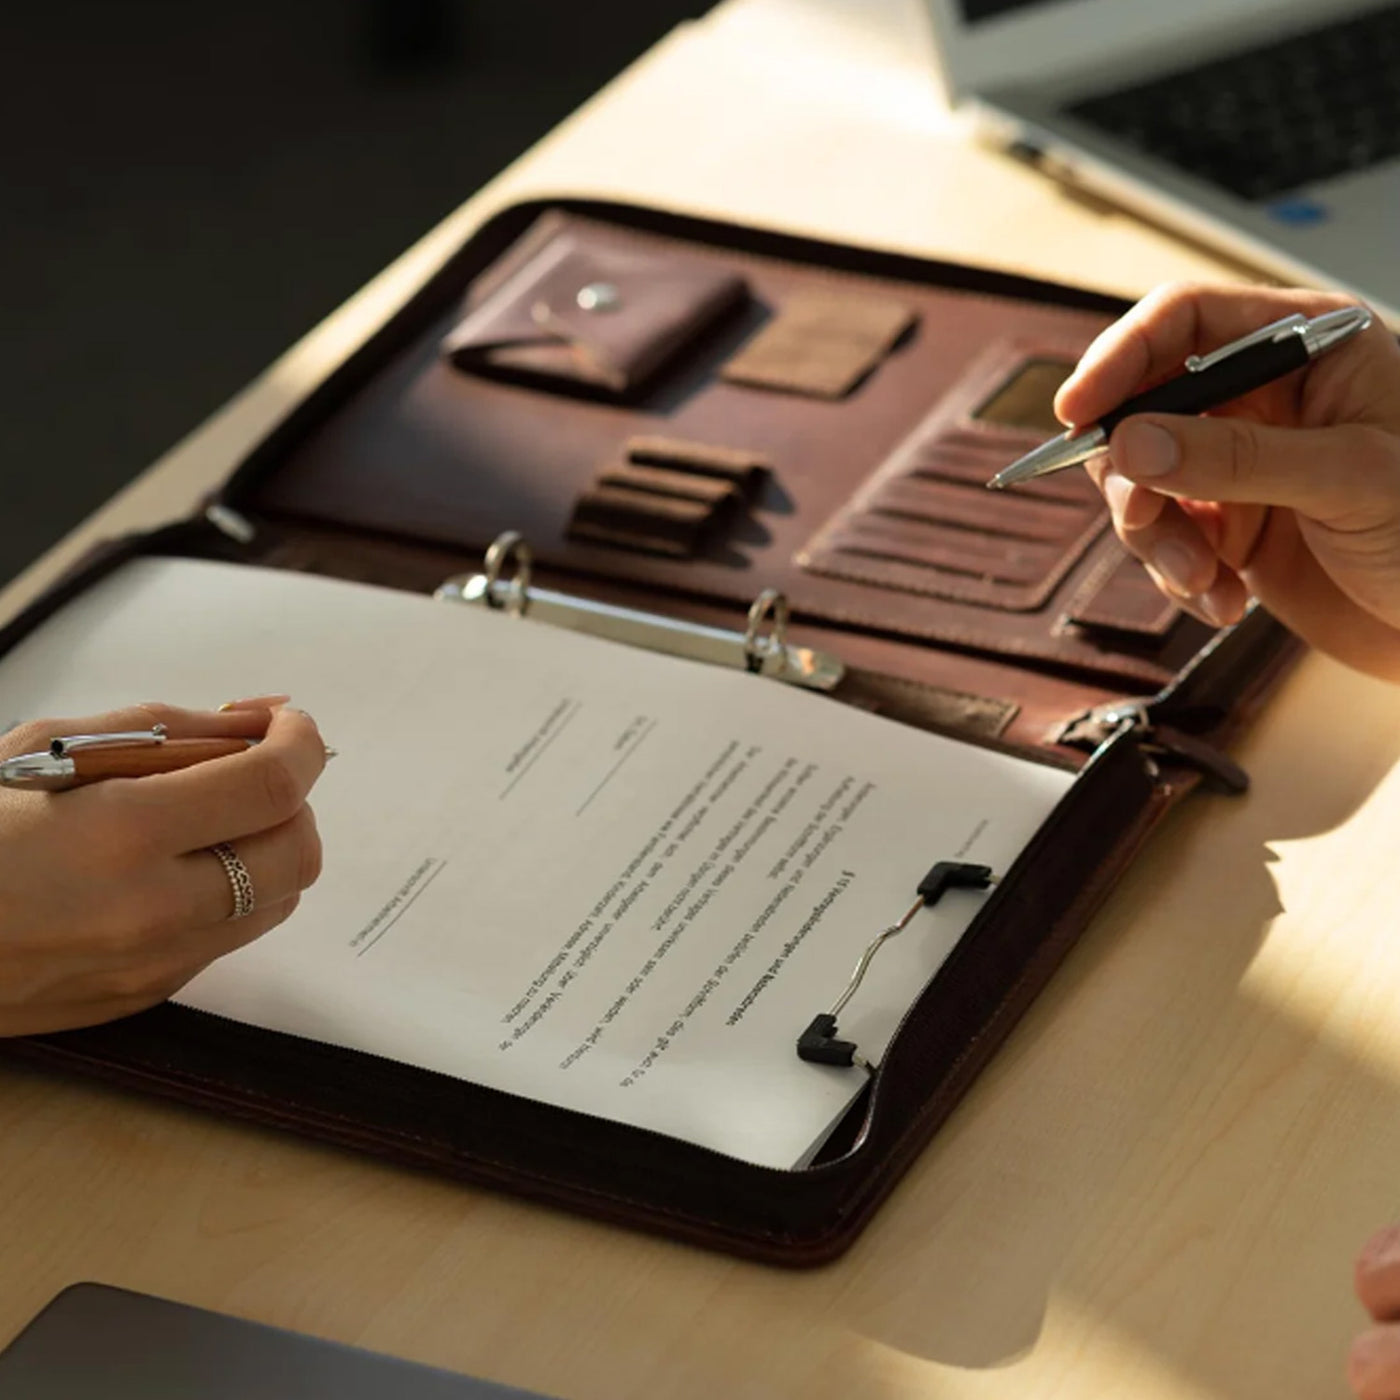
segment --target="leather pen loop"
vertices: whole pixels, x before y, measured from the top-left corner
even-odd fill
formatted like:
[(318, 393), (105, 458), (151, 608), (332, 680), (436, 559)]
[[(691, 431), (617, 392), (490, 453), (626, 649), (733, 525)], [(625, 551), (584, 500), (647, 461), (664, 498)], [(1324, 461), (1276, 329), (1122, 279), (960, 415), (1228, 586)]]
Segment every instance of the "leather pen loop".
[[(790, 607), (785, 595), (775, 588), (766, 588), (757, 597), (749, 610), (743, 644), (747, 669), (751, 672), (760, 672), (768, 656), (781, 655), (785, 649)], [(771, 613), (772, 628), (766, 635), (761, 630)]]
[(500, 582), (507, 565), (513, 565), (513, 572), (508, 579), (508, 598), (504, 605), (510, 615), (523, 616), (527, 610), (529, 602), (529, 589), (533, 564), (532, 550), (518, 531), (506, 531), (496, 537), (486, 552), (484, 564), (484, 575), (486, 582), (485, 597), (490, 606), (499, 608), (503, 605), (496, 600), (495, 585)]

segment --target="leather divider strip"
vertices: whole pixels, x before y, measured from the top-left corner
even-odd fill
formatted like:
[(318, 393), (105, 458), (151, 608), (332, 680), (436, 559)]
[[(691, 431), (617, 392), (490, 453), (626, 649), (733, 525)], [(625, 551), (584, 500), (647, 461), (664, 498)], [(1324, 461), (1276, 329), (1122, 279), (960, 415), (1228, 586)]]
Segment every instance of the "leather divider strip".
[(1064, 624), (1082, 628), (1110, 630), (1153, 639), (1163, 637), (1180, 615), (1182, 611), (1161, 593), (1138, 560), (1124, 552), (1119, 558), (1108, 557), (1093, 573), (1070, 604), (1064, 616)]

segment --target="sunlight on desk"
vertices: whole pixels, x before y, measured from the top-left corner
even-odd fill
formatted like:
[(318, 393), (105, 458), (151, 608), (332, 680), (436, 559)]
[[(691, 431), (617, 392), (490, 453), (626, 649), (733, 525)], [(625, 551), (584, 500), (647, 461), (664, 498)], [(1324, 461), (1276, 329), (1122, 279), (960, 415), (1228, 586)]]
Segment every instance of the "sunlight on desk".
[[(1365, 935), (1395, 926), (1400, 897), (1396, 883), (1395, 816), (1400, 800), (1400, 706), (1392, 688), (1356, 675), (1320, 658), (1312, 657), (1280, 698), (1280, 713), (1268, 720), (1295, 731), (1288, 742), (1300, 745), (1297, 762), (1284, 771), (1269, 771), (1250, 800), (1260, 807), (1269, 873), (1282, 906), (1240, 982), (1242, 995), (1284, 1016), (1337, 1053), (1353, 1058), (1365, 1072), (1400, 1087), (1400, 1021), (1392, 1014), (1400, 988), (1400, 939)], [(1313, 812), (1312, 830), (1303, 830), (1293, 814), (1304, 808)], [(1327, 714), (1345, 716), (1341, 723), (1325, 723)], [(1288, 834), (1268, 837), (1267, 824)]]

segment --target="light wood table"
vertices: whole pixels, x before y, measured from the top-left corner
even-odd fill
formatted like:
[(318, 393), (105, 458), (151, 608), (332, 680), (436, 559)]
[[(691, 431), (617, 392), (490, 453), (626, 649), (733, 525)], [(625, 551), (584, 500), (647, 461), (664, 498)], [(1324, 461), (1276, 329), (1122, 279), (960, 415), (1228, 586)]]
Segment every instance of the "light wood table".
[[(1246, 799), (1196, 798), (1153, 841), (1050, 988), (851, 1254), (821, 1272), (793, 1275), (703, 1254), (154, 1102), (6, 1068), (0, 1072), (0, 1340), (67, 1282), (95, 1278), (582, 1400), (685, 1397), (1241, 1397), (1341, 1397), (1341, 1353), (1361, 1317), (1349, 1294), (1350, 1257), (1365, 1234), (1400, 1208), (1400, 947), (1396, 836), (1400, 829), (1400, 696), (1318, 659), (1307, 660), (1237, 752), (1256, 780)], [(1135, 295), (1169, 276), (1232, 275), (1224, 265), (1117, 215), (1072, 201), (1020, 167), (969, 147), (941, 106), (914, 0), (735, 0), (676, 32), (280, 360), (255, 384), (0, 596), (4, 618), (96, 536), (180, 515), (483, 219), (508, 203), (540, 192), (602, 194), (931, 255), (1013, 267)]]

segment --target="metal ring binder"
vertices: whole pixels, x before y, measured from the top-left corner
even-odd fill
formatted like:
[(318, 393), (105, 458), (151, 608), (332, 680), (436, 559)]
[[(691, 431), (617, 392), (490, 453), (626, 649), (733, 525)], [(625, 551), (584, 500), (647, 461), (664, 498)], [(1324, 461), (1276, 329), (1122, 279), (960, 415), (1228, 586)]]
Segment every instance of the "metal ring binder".
[[(776, 588), (765, 588), (750, 607), (743, 642), (748, 669), (752, 672), (761, 671), (767, 655), (782, 652), (786, 645), (786, 634), (790, 613), (790, 609), (786, 596)], [(771, 613), (773, 630), (765, 636), (761, 635), (762, 624)]]
[[(530, 581), (533, 568), (533, 553), (521, 534), (515, 531), (507, 531), (498, 536), (489, 547), (484, 560), (485, 600), (488, 606), (499, 608), (503, 606), (514, 615), (523, 616), (528, 606)], [(507, 594), (504, 604), (497, 594), (497, 587), (506, 564), (514, 562), (515, 570), (508, 582)]]
[[(831, 654), (791, 644), (786, 641), (789, 607), (784, 596), (775, 589), (763, 590), (750, 609), (745, 633), (688, 622), (532, 586), (533, 554), (520, 533), (512, 531), (499, 535), (487, 551), (483, 573), (450, 577), (434, 592), (437, 599), (485, 606), (628, 644), (708, 663), (740, 669), (802, 687), (831, 692), (845, 675), (844, 664)], [(770, 616), (773, 624), (766, 634), (761, 630)]]

